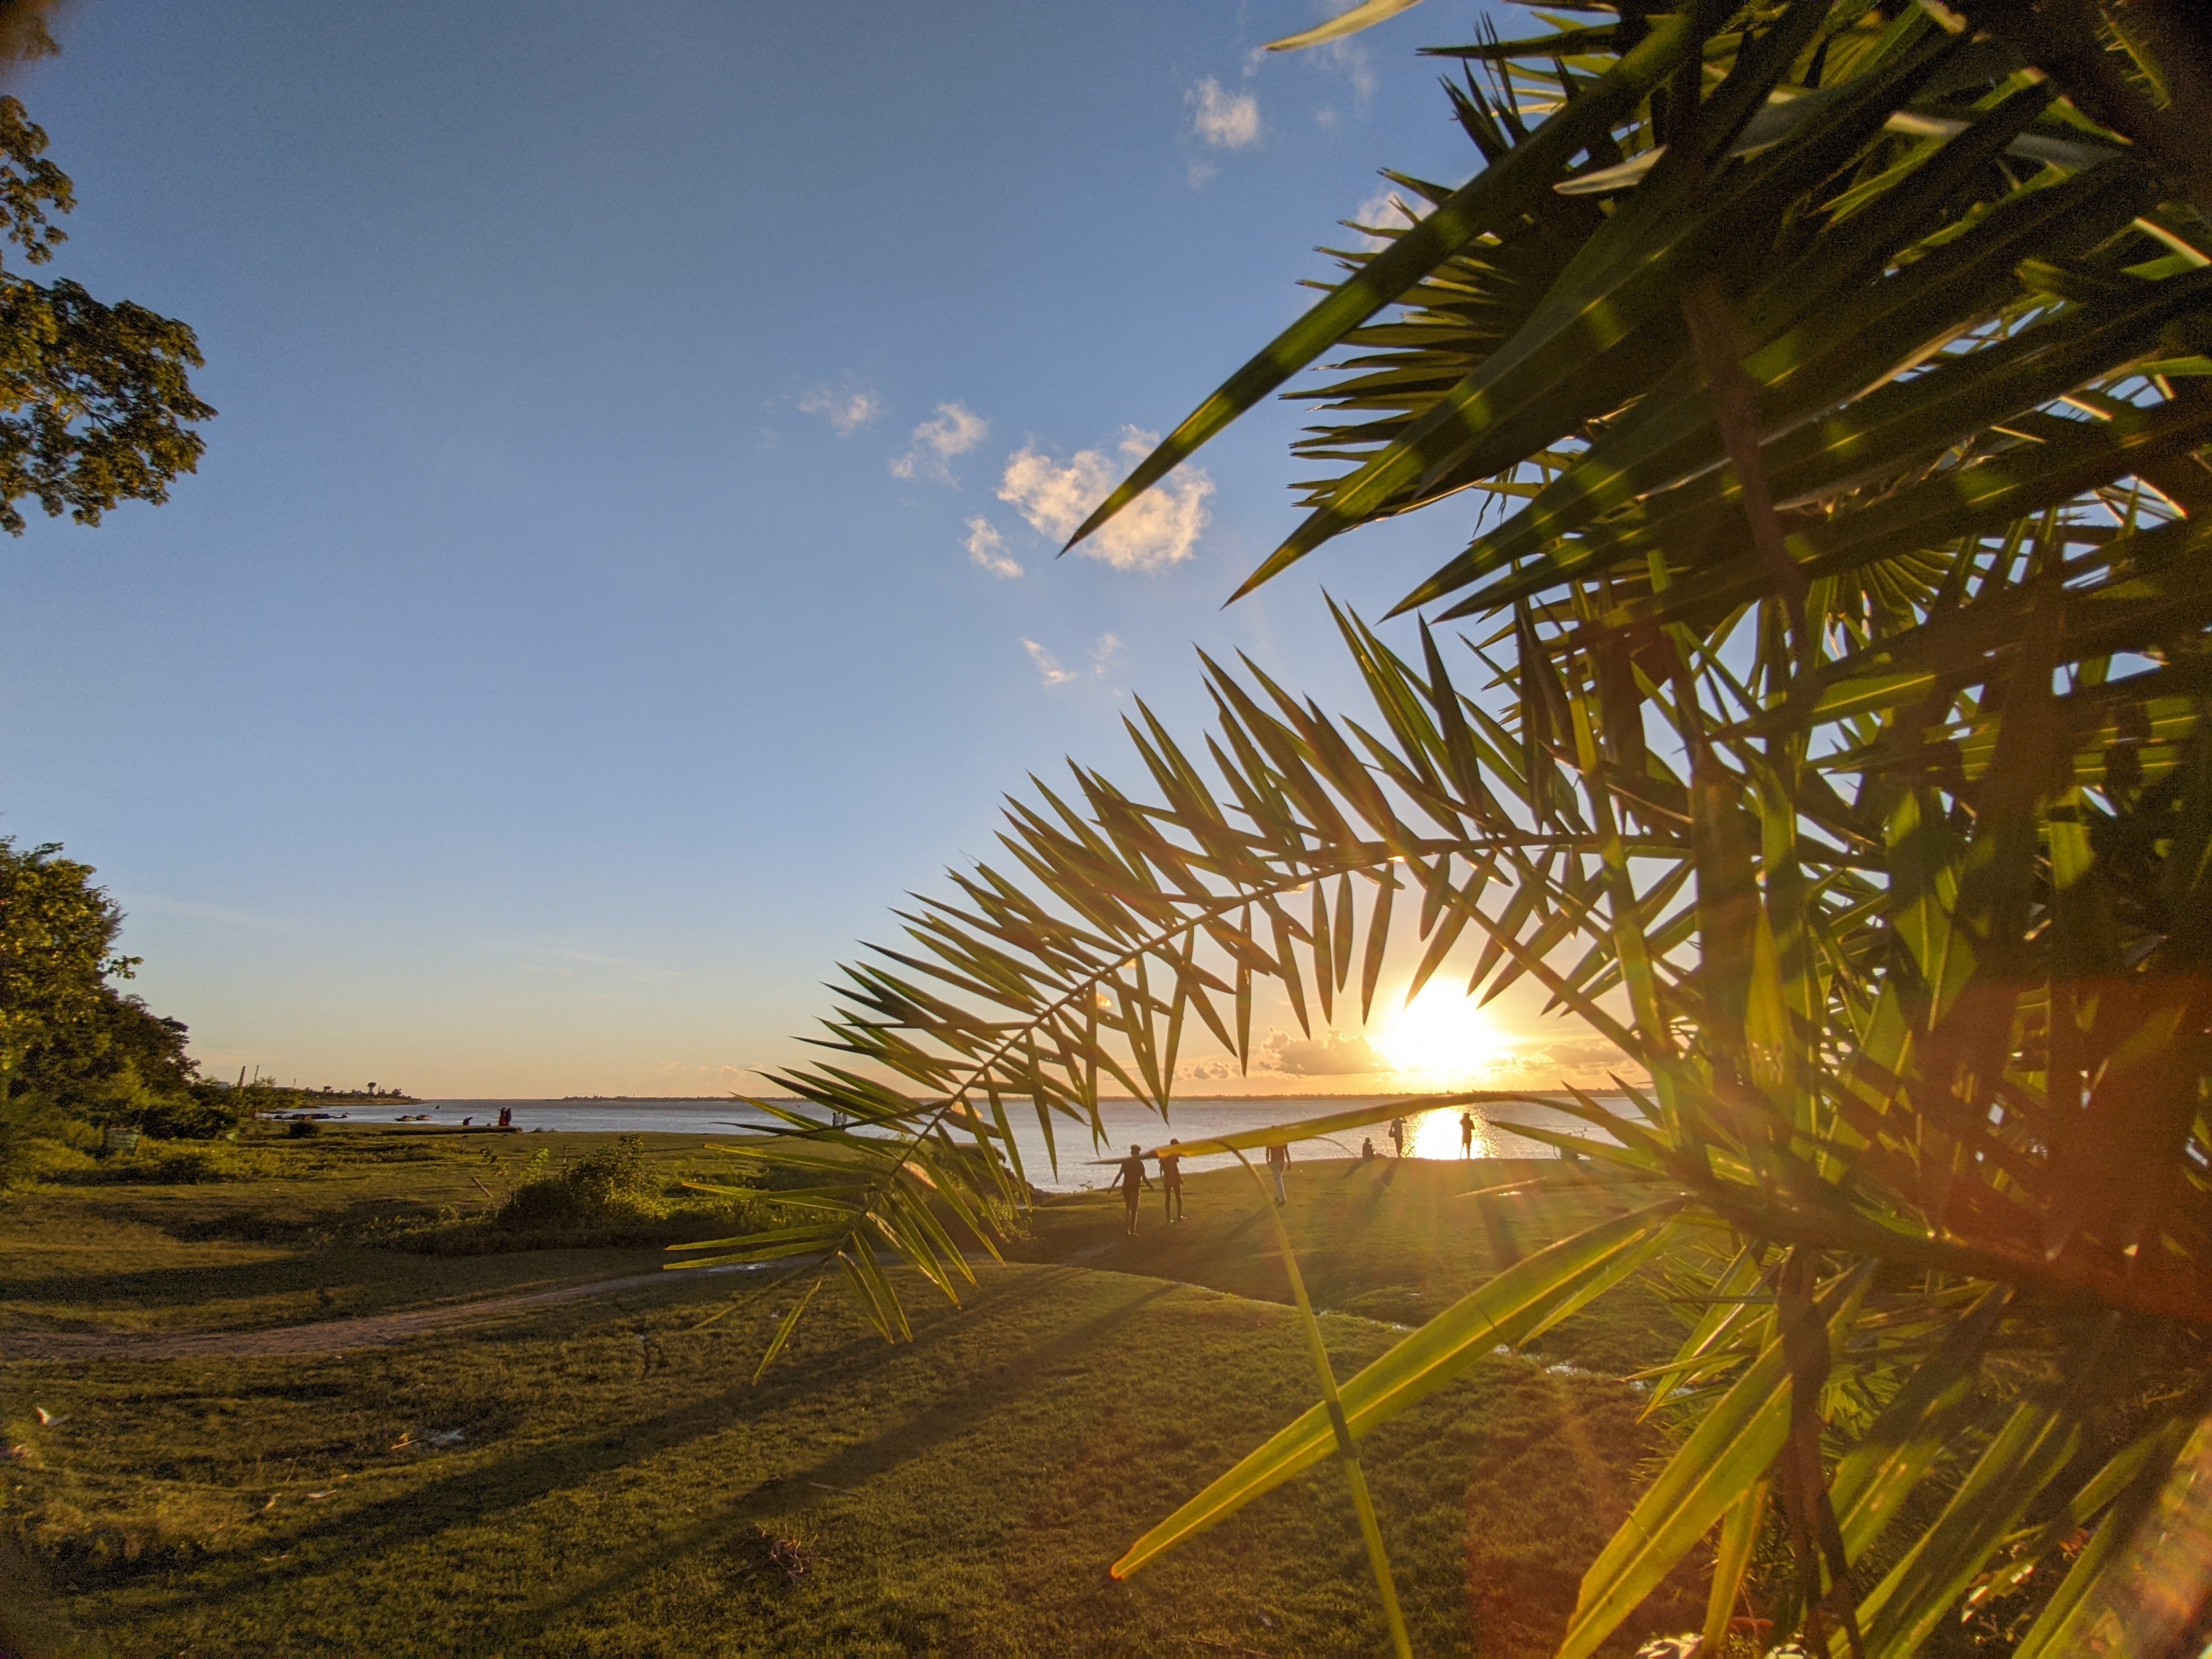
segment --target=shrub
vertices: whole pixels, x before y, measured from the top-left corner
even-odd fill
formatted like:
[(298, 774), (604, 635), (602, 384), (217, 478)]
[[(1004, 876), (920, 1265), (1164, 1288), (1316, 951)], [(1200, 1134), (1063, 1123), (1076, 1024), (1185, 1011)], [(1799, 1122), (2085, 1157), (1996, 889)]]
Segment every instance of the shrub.
[(235, 1129), (248, 1112), (252, 1093), (198, 1082), (181, 1094), (149, 1098), (137, 1109), (137, 1125), (149, 1135), (166, 1140), (216, 1140)]
[(643, 1136), (631, 1133), (567, 1162), (553, 1174), (539, 1175), (550, 1161), (543, 1150), (532, 1158), (497, 1216), (501, 1226), (528, 1231), (571, 1227), (594, 1223), (653, 1220), (665, 1216), (667, 1206), (654, 1196), (645, 1164)]

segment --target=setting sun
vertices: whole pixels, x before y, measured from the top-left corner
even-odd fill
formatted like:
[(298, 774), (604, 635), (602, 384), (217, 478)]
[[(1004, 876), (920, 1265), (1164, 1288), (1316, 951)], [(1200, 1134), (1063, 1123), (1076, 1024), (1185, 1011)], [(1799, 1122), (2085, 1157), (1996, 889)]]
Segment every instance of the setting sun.
[(1392, 1012), (1369, 1041), (1394, 1071), (1446, 1085), (1474, 1081), (1494, 1060), (1502, 1044), (1487, 1015), (1473, 1000), (1451, 986), (1432, 983), (1412, 1003)]

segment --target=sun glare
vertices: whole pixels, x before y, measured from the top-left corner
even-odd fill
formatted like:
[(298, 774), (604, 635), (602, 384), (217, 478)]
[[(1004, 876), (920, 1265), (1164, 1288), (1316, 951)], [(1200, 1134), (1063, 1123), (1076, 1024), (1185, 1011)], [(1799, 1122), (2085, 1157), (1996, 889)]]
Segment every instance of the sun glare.
[(1395, 1073), (1443, 1085), (1465, 1085), (1477, 1080), (1492, 1062), (1501, 1045), (1486, 1014), (1474, 1000), (1453, 987), (1431, 982), (1411, 1005), (1398, 1008), (1369, 1041)]

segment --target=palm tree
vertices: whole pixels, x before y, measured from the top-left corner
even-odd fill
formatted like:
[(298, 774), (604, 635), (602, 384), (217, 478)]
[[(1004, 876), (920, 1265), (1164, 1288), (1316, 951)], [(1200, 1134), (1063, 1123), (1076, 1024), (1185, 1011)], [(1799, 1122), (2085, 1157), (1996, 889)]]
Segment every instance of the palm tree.
[[(1337, 617), (1373, 708), (1334, 718), (1245, 665), (1205, 665), (1218, 719), (1200, 754), (1144, 711), (1129, 728), (1148, 786), (1132, 794), (1091, 769), (1009, 808), (1005, 869), (979, 865), (906, 914), (903, 942), (846, 971), (826, 1065), (777, 1079), (805, 1102), (753, 1157), (806, 1171), (787, 1227), (721, 1244), (722, 1256), (837, 1261), (887, 1336), (906, 1328), (885, 1260), (908, 1261), (950, 1296), (1026, 1195), (1008, 1112), (1096, 1133), (1102, 1079), (1165, 1110), (1191, 1021), (1246, 1061), (1255, 981), (1277, 981), (1301, 1019), (1372, 1000), (1393, 939), (1420, 942), (1413, 990), (1452, 961), (1483, 994), (1526, 975), (1641, 1067), (1649, 1084), (1575, 1101), (1634, 1208), (1514, 1266), (1340, 1387), (1317, 1352), (1324, 1399), (1134, 1546), (1121, 1573), (1334, 1452), (1355, 1480), (1360, 1437), (1501, 1341), (1522, 1342), (1652, 1261), (1708, 1259), (1702, 1316), (1652, 1391), (1682, 1438), (1586, 1577), (1561, 1654), (1593, 1652), (1668, 1571), (1717, 1533), (1706, 1644), (1718, 1651), (1764, 1529), (1786, 1536), (1794, 1571), (1765, 1589), (1775, 1625), (1835, 1654), (1917, 1654), (1972, 1611), (2025, 1654), (2161, 1650), (2189, 1618), (2146, 1595), (2212, 1454), (2212, 1132), (2211, 544), (2212, 191), (2204, 31), (2179, 5), (2026, 0), (1693, 0), (1672, 11), (1622, 2), (1608, 22), (1447, 49), (1453, 110), (1486, 165), (1457, 189), (1392, 173), (1419, 216), (1342, 254), (1343, 278), (1181, 425), (1078, 532), (1086, 536), (1236, 417), (1324, 358), (1303, 522), (1240, 592), (1364, 523), (1479, 492), (1467, 547), (1395, 605), (1423, 617), (1403, 656), (1348, 609)], [(1402, 1648), (1379, 1536), (1370, 1550)], [(1344, 27), (1405, 9), (1371, 0)]]

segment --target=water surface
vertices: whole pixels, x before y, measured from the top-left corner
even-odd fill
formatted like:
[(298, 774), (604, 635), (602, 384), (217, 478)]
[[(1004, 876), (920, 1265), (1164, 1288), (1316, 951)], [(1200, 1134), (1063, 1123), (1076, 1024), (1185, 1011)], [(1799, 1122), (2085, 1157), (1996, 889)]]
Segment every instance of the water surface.
[[(1342, 1097), (1308, 1097), (1173, 1103), (1168, 1121), (1133, 1101), (1101, 1102), (1102, 1143), (1095, 1147), (1087, 1127), (1055, 1117), (1050, 1149), (1032, 1107), (1010, 1102), (1008, 1115), (1023, 1171), (1036, 1187), (1060, 1192), (1106, 1186), (1115, 1172), (1099, 1161), (1123, 1153), (1131, 1142), (1151, 1147), (1173, 1135), (1194, 1140), (1325, 1115), (1364, 1103)], [(386, 1107), (351, 1104), (341, 1109), (349, 1121), (390, 1122), (422, 1114), (433, 1126), (495, 1123), (501, 1109), (512, 1109), (514, 1127), (522, 1131), (623, 1132), (696, 1135), (704, 1140), (774, 1125), (769, 1115), (729, 1100), (616, 1100), (454, 1099)], [(1535, 1105), (1474, 1105), (1474, 1157), (1552, 1158), (1553, 1148), (1512, 1132), (1516, 1123), (1595, 1139), (1597, 1133), (1563, 1112)], [(1406, 1155), (1446, 1161), (1461, 1156), (1458, 1106), (1408, 1115)], [(1358, 1156), (1363, 1138), (1371, 1138), (1382, 1155), (1391, 1153), (1385, 1123), (1291, 1144), (1292, 1163)], [(1183, 1167), (1191, 1172), (1235, 1165), (1231, 1154), (1189, 1158)]]

